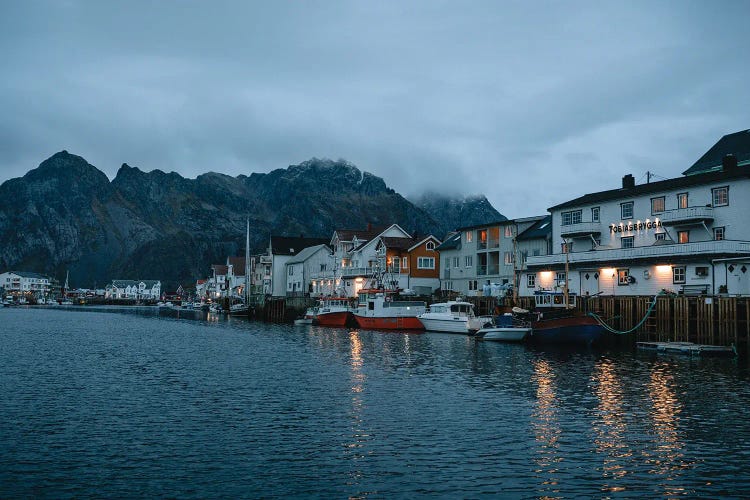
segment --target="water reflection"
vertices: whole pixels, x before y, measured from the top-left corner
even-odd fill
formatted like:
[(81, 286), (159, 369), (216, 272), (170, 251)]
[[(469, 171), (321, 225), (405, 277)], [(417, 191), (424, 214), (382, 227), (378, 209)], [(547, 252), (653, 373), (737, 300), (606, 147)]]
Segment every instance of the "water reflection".
[[(349, 331), (350, 354), (351, 408), (349, 413), (350, 425), (350, 440), (345, 445), (346, 450), (345, 455), (352, 462), (353, 466), (349, 473), (348, 485), (354, 486), (358, 485), (363, 475), (363, 464), (358, 463), (366, 457), (365, 446), (371, 437), (365, 427), (364, 416), (365, 406), (363, 400), (364, 385), (366, 377), (363, 371), (362, 342), (358, 331)], [(358, 494), (354, 498), (362, 496)]]
[(621, 480), (629, 473), (625, 466), (632, 455), (628, 442), (625, 418), (626, 412), (623, 406), (624, 397), (616, 370), (615, 363), (609, 359), (602, 359), (595, 366), (591, 381), (594, 392), (598, 400), (595, 417), (592, 424), (595, 437), (594, 442), (596, 451), (605, 456), (601, 471), (604, 482), (601, 490), (612, 492), (622, 491), (625, 489)]
[(533, 363), (532, 383), (536, 384), (536, 407), (532, 414), (532, 422), (537, 448), (534, 460), (538, 467), (534, 470), (538, 478), (541, 479), (541, 491), (556, 493), (560, 493), (559, 482), (559, 465), (563, 460), (559, 452), (559, 442), (561, 431), (557, 417), (557, 399), (555, 388), (554, 374), (551, 366), (547, 360), (537, 358)]
[(671, 366), (663, 362), (658, 362), (652, 369), (648, 386), (648, 391), (652, 404), (650, 415), (653, 425), (653, 430), (657, 439), (655, 450), (652, 455), (647, 448), (644, 452), (649, 469), (649, 473), (662, 477), (664, 481), (659, 484), (664, 489), (663, 494), (667, 496), (684, 494), (686, 490), (673, 482), (679, 477), (680, 471), (691, 466), (683, 458), (683, 450), (684, 444), (680, 429), (680, 414), (682, 410), (682, 405), (675, 391), (675, 381)]

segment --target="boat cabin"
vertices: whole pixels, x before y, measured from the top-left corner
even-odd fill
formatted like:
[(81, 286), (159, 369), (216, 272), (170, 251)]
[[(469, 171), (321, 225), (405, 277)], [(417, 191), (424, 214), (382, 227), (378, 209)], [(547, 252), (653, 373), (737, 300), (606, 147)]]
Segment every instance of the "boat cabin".
[(542, 291), (534, 291), (535, 304), (537, 308), (558, 308), (563, 309), (568, 308), (572, 308), (576, 306), (577, 294), (570, 292), (568, 294), (568, 299), (566, 304), (564, 292), (552, 291)]

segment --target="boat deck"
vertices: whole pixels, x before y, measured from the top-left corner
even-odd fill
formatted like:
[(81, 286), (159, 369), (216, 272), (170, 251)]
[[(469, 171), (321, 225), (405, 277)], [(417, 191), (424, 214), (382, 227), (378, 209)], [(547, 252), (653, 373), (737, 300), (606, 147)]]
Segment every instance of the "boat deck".
[(737, 356), (734, 347), (720, 346), (697, 344), (690, 342), (636, 342), (637, 348), (643, 350), (655, 351), (658, 353), (668, 353), (681, 354), (693, 356)]

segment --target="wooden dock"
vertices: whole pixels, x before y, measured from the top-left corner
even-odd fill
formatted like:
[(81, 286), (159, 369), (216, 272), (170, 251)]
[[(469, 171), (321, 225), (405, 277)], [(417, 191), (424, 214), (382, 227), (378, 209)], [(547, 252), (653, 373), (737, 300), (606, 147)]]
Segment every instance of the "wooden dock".
[(638, 349), (668, 354), (677, 354), (693, 356), (707, 356), (734, 357), (737, 353), (733, 347), (706, 345), (697, 344), (690, 342), (637, 342), (636, 344)]

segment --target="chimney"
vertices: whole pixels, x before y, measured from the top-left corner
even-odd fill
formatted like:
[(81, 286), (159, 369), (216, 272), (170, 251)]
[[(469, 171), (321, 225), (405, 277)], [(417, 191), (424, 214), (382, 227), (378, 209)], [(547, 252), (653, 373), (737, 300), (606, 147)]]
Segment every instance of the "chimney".
[(622, 177), (622, 188), (625, 189), (631, 189), (635, 187), (635, 180), (632, 174), (629, 174)]
[(372, 224), (369, 222), (368, 221), (367, 227), (367, 231), (370, 232), (372, 231)]
[(726, 172), (734, 170), (737, 168), (737, 157), (733, 154), (726, 154), (722, 160), (722, 171)]

